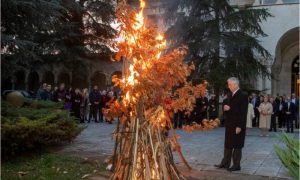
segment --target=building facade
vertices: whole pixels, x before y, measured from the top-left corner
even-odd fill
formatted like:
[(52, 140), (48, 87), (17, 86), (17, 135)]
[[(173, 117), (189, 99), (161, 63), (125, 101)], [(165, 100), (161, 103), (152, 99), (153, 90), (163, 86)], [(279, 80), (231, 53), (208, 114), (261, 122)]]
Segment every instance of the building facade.
[[(245, 5), (251, 8), (266, 8), (274, 16), (261, 23), (262, 30), (269, 36), (258, 39), (264, 48), (268, 50), (271, 55), (271, 59), (267, 60), (257, 57), (269, 70), (273, 75), (273, 79), (263, 78), (258, 75), (253, 80), (253, 86), (258, 90), (264, 93), (274, 95), (278, 94), (283, 95), (287, 95), (293, 93), (299, 94), (299, 87), (300, 83), (299, 72), (299, 23), (299, 0), (228, 0), (232, 6), (238, 6), (242, 9)], [(62, 82), (73, 87), (90, 87), (96, 83), (102, 89), (111, 85), (111, 76), (114, 74), (122, 74), (122, 63), (117, 63), (99, 59), (99, 61), (93, 62), (87, 75), (83, 76), (67, 71), (64, 67), (59, 65), (45, 66), (38, 69), (16, 72), (14, 77), (6, 80), (2, 80), (2, 89), (24, 89), (32, 91), (36, 90), (40, 84), (44, 82), (56, 85)], [(167, 28), (161, 17), (164, 11), (165, 2), (159, 0), (148, 0), (145, 12), (149, 20), (158, 27), (159, 31), (163, 31)], [(134, 6), (138, 6), (138, 0), (131, 0), (128, 2)]]
[(299, 51), (300, 53), (299, 44), (299, 0), (252, 0), (250, 5), (254, 8), (266, 8), (274, 16), (269, 18), (261, 24), (263, 30), (268, 36), (259, 39), (264, 48), (268, 50), (271, 55), (271, 61), (265, 61), (262, 59), (263, 62), (270, 62), (265, 64), (273, 75), (273, 79), (261, 78), (259, 77), (255, 84), (256, 89), (263, 91), (268, 94), (277, 95), (275, 94), (286, 95), (293, 93), (299, 94), (299, 58)]
[[(276, 94), (285, 95), (293, 93), (300, 94), (299, 87), (300, 83), (299, 74), (299, 27), (299, 0), (230, 0), (228, 1), (232, 6), (236, 6), (240, 8), (264, 8), (269, 10), (273, 17), (270, 17), (266, 20), (261, 23), (262, 30), (269, 36), (258, 39), (263, 47), (271, 54), (271, 59), (266, 60), (259, 57), (258, 58), (268, 69), (273, 74), (273, 78), (264, 78), (259, 75), (251, 82), (256, 90), (263, 92), (261, 93), (276, 95)], [(164, 11), (164, 6), (168, 6), (163, 1), (155, 0), (148, 0), (146, 11), (147, 16), (157, 25), (158, 29), (162, 31), (167, 28), (162, 19)], [(132, 0), (133, 4), (137, 4), (137, 1)]]
[(113, 75), (122, 76), (122, 62), (114, 62), (108, 59), (100, 59), (98, 60), (93, 60), (88, 67), (88, 70), (83, 70), (82, 73), (72, 73), (72, 71), (68, 70), (64, 65), (60, 64), (45, 65), (25, 70), (21, 70), (14, 72), (14, 76), (10, 77), (7, 79), (2, 79), (1, 86), (2, 93), (5, 90), (26, 90), (30, 92), (35, 93), (40, 86), (44, 83), (50, 84), (54, 87), (55, 86), (59, 86), (59, 84), (64, 83), (67, 87), (80, 88), (90, 88), (94, 85), (98, 85), (99, 89), (103, 90), (111, 87), (111, 79)]

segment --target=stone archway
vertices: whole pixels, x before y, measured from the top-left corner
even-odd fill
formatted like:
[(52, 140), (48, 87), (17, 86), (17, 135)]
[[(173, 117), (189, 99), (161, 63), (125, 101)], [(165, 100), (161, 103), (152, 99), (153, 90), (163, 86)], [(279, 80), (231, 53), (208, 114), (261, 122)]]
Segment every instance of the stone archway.
[(31, 92), (36, 93), (39, 88), (40, 85), (39, 80), (39, 76), (37, 72), (35, 71), (33, 71), (29, 73), (27, 83), (28, 81), (28, 90)]
[[(113, 77), (113, 76), (117, 76), (117, 78), (121, 79), (122, 77), (122, 72), (120, 71), (117, 71), (113, 72), (111, 76), (111, 81)], [(111, 84), (113, 85), (112, 81)]]
[(111, 78), (111, 84), (113, 87), (113, 91), (116, 92), (120, 91), (120, 87), (119, 86), (115, 86), (113, 82), (112, 81), (113, 76), (115, 76), (120, 79), (122, 78), (122, 74), (123, 75), (121, 71), (116, 71), (112, 73)]
[(69, 74), (65, 72), (61, 72), (58, 76), (58, 85), (62, 83), (64, 83), (66, 87), (69, 87), (70, 85), (70, 78)]
[(54, 74), (50, 71), (48, 71), (44, 73), (43, 77), (43, 81), (41, 82), (45, 83), (50, 84), (53, 86), (54, 86)]
[(99, 71), (95, 72), (91, 78), (91, 83), (92, 87), (95, 85), (97, 85), (99, 90), (106, 90), (107, 86), (106, 85), (106, 75), (103, 73)]
[(15, 74), (15, 89), (18, 90), (25, 90), (26, 86), (25, 83), (25, 79), (26, 75), (24, 71), (22, 69), (21, 71), (17, 71)]
[(5, 79), (1, 79), (1, 93), (3, 93), (3, 91), (8, 90), (12, 90), (13, 88), (13, 81), (12, 77), (9, 77)]
[(89, 84), (87, 83), (89, 83), (87, 74), (83, 74), (83, 73), (80, 74), (76, 73), (72, 73), (72, 83), (71, 83), (73, 88), (78, 88), (82, 89), (84, 88), (88, 88)]
[(288, 31), (284, 34), (282, 36), (278, 42), (276, 48), (275, 54), (275, 58), (274, 62), (272, 66), (272, 73), (274, 77), (272, 81), (272, 94), (274, 95), (278, 94), (283, 95), (287, 95), (292, 93), (292, 64), (294, 59), (298, 56), (299, 56), (299, 26)]

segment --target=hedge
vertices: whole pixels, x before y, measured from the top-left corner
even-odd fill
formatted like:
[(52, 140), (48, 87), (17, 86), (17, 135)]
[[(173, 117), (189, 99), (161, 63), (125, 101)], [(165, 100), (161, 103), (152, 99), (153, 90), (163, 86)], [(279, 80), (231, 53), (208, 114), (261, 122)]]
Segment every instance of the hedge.
[(83, 128), (79, 126), (75, 117), (69, 115), (67, 111), (63, 110), (62, 104), (58, 103), (43, 101), (27, 101), (23, 107), (16, 108), (6, 102), (2, 102), (1, 113), (1, 149), (3, 155), (11, 155), (20, 153), (20, 152), (36, 150), (50, 146), (67, 142), (71, 142), (79, 134)]

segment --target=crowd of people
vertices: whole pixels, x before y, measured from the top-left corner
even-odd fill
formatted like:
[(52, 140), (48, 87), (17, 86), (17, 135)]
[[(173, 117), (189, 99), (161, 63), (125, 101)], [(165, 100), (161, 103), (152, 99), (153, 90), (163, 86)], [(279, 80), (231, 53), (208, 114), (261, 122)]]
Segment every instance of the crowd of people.
[(261, 129), (261, 136), (268, 136), (268, 131), (272, 131), (276, 132), (278, 128), (282, 129), (286, 129), (286, 133), (293, 133), (295, 128), (299, 128), (299, 99), (294, 93), (290, 95), (286, 96), (282, 96), (278, 95), (275, 98), (270, 95), (262, 95), (258, 96), (254, 93), (249, 96), (248, 112), (247, 117), (247, 128), (258, 127)]
[[(273, 97), (270, 95), (259, 95), (259, 96), (254, 93), (248, 96), (249, 104), (248, 103), (247, 124), (247, 131), (254, 127), (257, 127), (261, 129), (261, 136), (268, 136), (268, 132), (271, 131), (277, 132), (278, 128), (282, 130), (286, 128), (286, 133), (293, 133), (295, 128), (299, 128), (299, 100), (294, 93), (289, 96), (279, 96)], [(223, 112), (222, 116), (219, 115), (218, 108), (219, 104), (216, 99), (216, 95), (210, 95), (210, 99), (208, 96), (197, 98), (194, 110), (190, 115), (187, 115), (183, 112), (179, 112), (174, 115), (173, 120), (173, 127), (181, 129), (183, 125), (189, 125), (193, 122), (200, 123), (204, 119), (211, 119), (220, 118), (223, 126), (226, 119), (226, 113)], [(228, 103), (228, 97), (232, 95), (229, 93), (224, 95), (223, 101), (223, 105)]]
[[(44, 84), (40, 88), (37, 93), (37, 99), (43, 100), (47, 100), (57, 102), (63, 102), (64, 106), (64, 109), (68, 111), (73, 114), (76, 118), (80, 119), (80, 123), (88, 122), (89, 124), (92, 119), (97, 123), (106, 121), (104, 115), (103, 117), (102, 109), (106, 107), (107, 103), (115, 96), (117, 99), (118, 94), (109, 89), (109, 91), (105, 90), (99, 90), (97, 85), (94, 86), (90, 93), (88, 88), (81, 89), (77, 88), (73, 89), (72, 87), (66, 88), (64, 83), (60, 84), (60, 86), (53, 89), (52, 88), (51, 84), (42, 83)], [(106, 122), (111, 123), (110, 120)]]
[(196, 98), (196, 102), (193, 111), (189, 114), (184, 113), (186, 112), (180, 111), (174, 114), (173, 119), (173, 126), (176, 130), (177, 128), (181, 129), (183, 125), (190, 125), (194, 122), (199, 124), (205, 119), (214, 119), (218, 118), (218, 107), (219, 103), (217, 101), (216, 96), (212, 94), (209, 98), (207, 96)]
[[(253, 92), (248, 98), (249, 102), (247, 116), (247, 122), (246, 126), (248, 131), (253, 127), (257, 127), (261, 129), (261, 136), (268, 136), (268, 132), (286, 128), (286, 133), (293, 133), (295, 128), (299, 128), (299, 98), (297, 98), (295, 94), (291, 94), (291, 96), (279, 96), (273, 97), (269, 95), (257, 95)], [(58, 87), (52, 88), (51, 84), (44, 83), (38, 91), (37, 96), (38, 99), (55, 101), (56, 102), (64, 102), (64, 108), (72, 113), (79, 119), (81, 123), (89, 122), (93, 119), (96, 123), (105, 121), (102, 110), (114, 95), (117, 100), (120, 95), (120, 93), (113, 92), (112, 90), (99, 90), (96, 84), (90, 92), (89, 92), (88, 88), (81, 89), (77, 88), (74, 89), (71, 87), (67, 89), (63, 83)], [(216, 96), (212, 94), (208, 99), (208, 96), (201, 97), (196, 99), (194, 110), (188, 115), (184, 112), (179, 111), (173, 115), (173, 126), (175, 129), (180, 128), (184, 125), (189, 125), (195, 122), (200, 124), (203, 119), (214, 119), (219, 118), (218, 108), (219, 104), (217, 101)], [(223, 105), (228, 103), (230, 93), (227, 93), (223, 99)], [(223, 125), (226, 120), (226, 113), (223, 113), (221, 119)]]

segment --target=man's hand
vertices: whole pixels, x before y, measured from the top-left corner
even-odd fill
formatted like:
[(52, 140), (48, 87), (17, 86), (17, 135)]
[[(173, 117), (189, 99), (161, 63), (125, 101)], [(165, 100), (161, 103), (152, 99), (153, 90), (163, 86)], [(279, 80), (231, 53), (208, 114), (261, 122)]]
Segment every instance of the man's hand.
[(241, 132), (241, 128), (237, 127), (236, 128), (236, 134), (239, 134)]
[(224, 111), (229, 111), (230, 110), (230, 106), (226, 105), (224, 105)]

